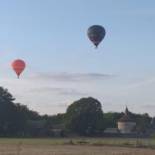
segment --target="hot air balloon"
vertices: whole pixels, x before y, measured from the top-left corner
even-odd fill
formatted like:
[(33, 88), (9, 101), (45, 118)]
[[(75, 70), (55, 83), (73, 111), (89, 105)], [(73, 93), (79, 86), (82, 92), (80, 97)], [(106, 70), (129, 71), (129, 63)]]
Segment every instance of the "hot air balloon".
[(94, 25), (90, 27), (89, 27), (87, 32), (88, 38), (91, 39), (89, 40), (93, 42), (93, 43), (96, 47), (97, 48), (100, 42), (104, 39), (106, 32), (103, 26), (98, 25)]
[(19, 59), (15, 60), (14, 60), (11, 65), (12, 65), (13, 70), (14, 70), (17, 75), (18, 79), (21, 73), (22, 73), (26, 66), (25, 62), (23, 60)]

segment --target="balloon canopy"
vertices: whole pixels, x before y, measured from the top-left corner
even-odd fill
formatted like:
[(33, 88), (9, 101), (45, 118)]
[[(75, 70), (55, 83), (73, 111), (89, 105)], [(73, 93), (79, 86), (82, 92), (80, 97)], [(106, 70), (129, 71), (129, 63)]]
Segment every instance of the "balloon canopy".
[(88, 37), (97, 48), (98, 46), (103, 39), (104, 39), (106, 32), (103, 26), (98, 25), (94, 25), (90, 27), (89, 26), (87, 33)]
[(26, 66), (25, 62), (23, 60), (19, 59), (15, 60), (14, 60), (11, 65), (12, 65), (13, 70), (14, 70), (17, 75), (18, 79), (21, 73), (22, 73)]

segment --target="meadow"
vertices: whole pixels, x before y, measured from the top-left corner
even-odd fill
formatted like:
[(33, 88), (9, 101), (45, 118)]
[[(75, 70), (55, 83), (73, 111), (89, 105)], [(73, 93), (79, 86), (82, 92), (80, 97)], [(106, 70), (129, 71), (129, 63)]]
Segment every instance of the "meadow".
[(153, 139), (137, 139), (117, 138), (83, 138), (65, 139), (67, 138), (61, 139), (23, 139), (5, 138), (1, 138), (0, 141), (0, 155), (154, 155), (155, 153), (155, 140)]

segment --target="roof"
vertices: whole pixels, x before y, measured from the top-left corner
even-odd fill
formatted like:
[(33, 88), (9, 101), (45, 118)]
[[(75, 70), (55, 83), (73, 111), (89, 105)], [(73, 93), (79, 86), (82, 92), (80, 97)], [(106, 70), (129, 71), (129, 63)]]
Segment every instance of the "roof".
[(132, 118), (130, 113), (127, 107), (126, 107), (124, 115), (117, 121), (120, 122), (135, 122)]
[(119, 120), (118, 122), (134, 122), (133, 119), (132, 119), (127, 115), (123, 115)]

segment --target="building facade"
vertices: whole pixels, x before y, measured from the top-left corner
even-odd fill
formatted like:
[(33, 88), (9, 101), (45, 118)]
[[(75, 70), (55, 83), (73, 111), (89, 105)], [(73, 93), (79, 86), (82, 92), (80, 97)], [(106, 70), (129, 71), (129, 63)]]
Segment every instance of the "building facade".
[(118, 129), (120, 133), (125, 134), (132, 134), (133, 133), (136, 126), (136, 123), (132, 118), (129, 111), (128, 112), (128, 108), (126, 107), (124, 115), (118, 120)]

